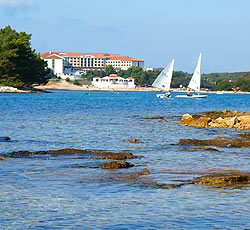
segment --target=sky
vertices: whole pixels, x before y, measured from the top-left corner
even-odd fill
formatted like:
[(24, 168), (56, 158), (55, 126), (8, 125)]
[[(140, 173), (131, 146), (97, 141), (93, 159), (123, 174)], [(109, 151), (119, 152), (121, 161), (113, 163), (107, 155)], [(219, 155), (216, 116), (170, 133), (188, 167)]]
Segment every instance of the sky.
[(32, 35), (31, 40), (32, 48), (41, 53), (50, 51), (106, 53), (120, 54), (145, 60), (145, 67), (165, 67), (174, 57), (175, 61), (174, 70), (192, 73), (194, 69), (200, 53), (202, 53), (202, 73), (227, 72), (237, 72), (250, 71), (250, 0), (69, 0), (0, 0), (0, 29), (9, 25), (18, 32), (23, 31)]

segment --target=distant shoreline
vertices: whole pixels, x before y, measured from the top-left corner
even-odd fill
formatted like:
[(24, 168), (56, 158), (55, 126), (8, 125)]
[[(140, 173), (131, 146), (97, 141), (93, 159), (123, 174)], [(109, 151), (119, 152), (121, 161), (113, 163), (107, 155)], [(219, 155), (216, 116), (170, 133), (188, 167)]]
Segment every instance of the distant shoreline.
[[(47, 92), (44, 90), (60, 90), (79, 91), (110, 91), (131, 92), (151, 92), (164, 93), (164, 91), (151, 87), (145, 88), (147, 87), (138, 87), (134, 89), (130, 89), (100, 88), (95, 88), (91, 86), (80, 86), (71, 84), (64, 80), (59, 81), (61, 82), (49, 82), (45, 85), (40, 85), (33, 88), (35, 89), (19, 89), (12, 87), (6, 87), (4, 86), (0, 87), (0, 93), (40, 93)], [(250, 94), (250, 92), (220, 91), (213, 91), (201, 90), (200, 93), (203, 94)], [(186, 93), (188, 89), (179, 89), (173, 88), (169, 91), (176, 93)]]
[[(160, 93), (160, 92), (164, 93), (165, 92), (161, 90), (156, 88), (151, 87), (145, 88), (147, 87), (138, 87), (134, 89), (129, 89), (101, 88), (95, 88), (91, 86), (79, 86), (71, 84), (63, 80), (64, 81), (56, 82), (49, 82), (45, 85), (42, 85), (35, 87), (36, 89), (47, 90), (63, 90), (82, 91), (117, 91), (136, 92), (156, 92)], [(250, 92), (245, 92), (225, 91), (213, 91), (201, 90), (200, 93), (203, 94), (250, 94)], [(171, 88), (170, 92), (181, 93), (186, 93), (188, 89), (181, 89)]]

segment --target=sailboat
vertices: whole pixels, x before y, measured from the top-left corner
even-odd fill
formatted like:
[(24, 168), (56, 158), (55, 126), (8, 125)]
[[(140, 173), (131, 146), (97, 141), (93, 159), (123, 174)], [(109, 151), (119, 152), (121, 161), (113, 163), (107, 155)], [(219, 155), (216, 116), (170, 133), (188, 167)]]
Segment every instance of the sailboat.
[[(174, 59), (172, 59), (172, 60), (162, 71), (158, 76), (154, 82), (153, 82), (152, 86), (159, 89), (168, 91), (170, 90), (170, 86), (172, 78), (173, 69), (174, 65)], [(170, 92), (166, 92), (165, 94), (157, 94), (156, 96), (159, 98), (167, 98), (171, 97), (171, 96)]]
[(191, 95), (178, 95), (175, 97), (180, 98), (205, 98), (208, 96), (206, 95), (201, 95), (199, 94), (200, 88), (201, 77), (200, 73), (201, 65), (201, 54), (200, 54), (197, 65), (188, 86), (189, 89), (193, 89), (195, 91), (199, 93), (197, 94)]

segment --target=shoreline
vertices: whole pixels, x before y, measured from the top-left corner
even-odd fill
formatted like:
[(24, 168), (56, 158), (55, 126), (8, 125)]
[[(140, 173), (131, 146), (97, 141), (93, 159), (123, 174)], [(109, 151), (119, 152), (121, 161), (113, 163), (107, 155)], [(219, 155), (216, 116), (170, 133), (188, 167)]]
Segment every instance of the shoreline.
[[(48, 90), (58, 90), (79, 91), (105, 91), (136, 92), (151, 92), (162, 93), (167, 92), (156, 88), (150, 87), (149, 88), (143, 87), (138, 87), (134, 89), (130, 89), (108, 88), (95, 88), (92, 86), (80, 86), (71, 84), (64, 80), (59, 81), (61, 82), (49, 82), (45, 85), (40, 85), (35, 87), (31, 89), (19, 89), (12, 87), (4, 86), (0, 86), (0, 93), (48, 93), (47, 89)], [(203, 94), (250, 94), (250, 92), (230, 91), (215, 91), (201, 90), (200, 93)], [(186, 93), (188, 89), (172, 88), (169, 90), (174, 93)]]
[(19, 89), (14, 87), (4, 86), (0, 86), (0, 93), (49, 93), (49, 92), (42, 89), (34, 88), (27, 88)]
[[(129, 89), (109, 88), (95, 88), (91, 86), (80, 86), (74, 85), (69, 83), (64, 80), (60, 81), (62, 82), (49, 82), (45, 85), (36, 86), (35, 88), (37, 89), (46, 90), (63, 90), (82, 91), (116, 91), (135, 92), (155, 92), (162, 93), (167, 92), (156, 88), (150, 87), (149, 88), (143, 87), (138, 87), (134, 89)], [(213, 91), (201, 90), (200, 93), (203, 94), (250, 94), (250, 92), (245, 92), (225, 91)], [(176, 93), (186, 93), (188, 89), (172, 88), (171, 87), (170, 91)]]

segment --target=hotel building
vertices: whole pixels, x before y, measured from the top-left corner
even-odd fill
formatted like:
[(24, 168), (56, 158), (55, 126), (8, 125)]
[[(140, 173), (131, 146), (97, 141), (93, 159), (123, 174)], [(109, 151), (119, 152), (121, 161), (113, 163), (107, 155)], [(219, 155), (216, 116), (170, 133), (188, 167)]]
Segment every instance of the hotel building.
[(113, 66), (117, 70), (126, 70), (133, 66), (137, 66), (144, 67), (144, 61), (136, 58), (113, 54), (93, 53), (80, 53), (58, 52), (48, 52), (46, 53), (41, 53), (40, 56), (48, 63), (48, 67), (52, 69), (55, 75), (62, 78), (66, 78), (75, 79), (80, 78), (80, 75), (84, 73), (88, 70), (105, 70), (106, 66), (109, 65)]

